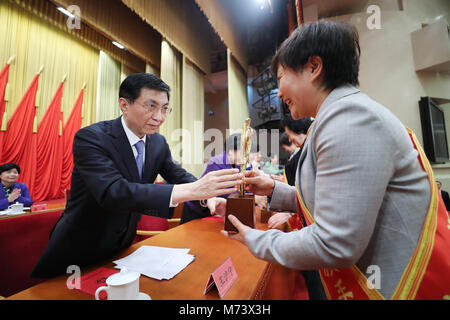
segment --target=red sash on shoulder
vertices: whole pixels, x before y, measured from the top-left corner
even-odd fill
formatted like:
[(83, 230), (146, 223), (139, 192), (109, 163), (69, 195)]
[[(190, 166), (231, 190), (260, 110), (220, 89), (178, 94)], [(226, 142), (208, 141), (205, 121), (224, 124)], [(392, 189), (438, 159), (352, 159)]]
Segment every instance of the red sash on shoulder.
[[(294, 214), (289, 218), (287, 222), (288, 228), (289, 231), (293, 231), (300, 230), (303, 226), (303, 222), (302, 222), (299, 214)], [(283, 178), (284, 176), (284, 183), (288, 185), (288, 181), (286, 176), (286, 172), (284, 170)]]
[[(431, 166), (413, 132), (407, 128), (414, 147), (419, 153), (418, 158), (423, 168), (427, 173), (432, 192), (430, 203), (419, 241), (414, 253), (403, 274), (391, 299), (411, 300), (416, 299), (450, 299), (450, 218), (437, 188)], [(385, 299), (360, 270), (355, 265), (350, 268), (340, 269), (323, 269), (319, 270), (322, 282), (328, 299), (333, 300), (348, 300), (352, 299), (363, 300)], [(314, 219), (306, 207), (297, 186), (297, 198), (298, 214), (302, 213), (308, 226), (314, 223)]]

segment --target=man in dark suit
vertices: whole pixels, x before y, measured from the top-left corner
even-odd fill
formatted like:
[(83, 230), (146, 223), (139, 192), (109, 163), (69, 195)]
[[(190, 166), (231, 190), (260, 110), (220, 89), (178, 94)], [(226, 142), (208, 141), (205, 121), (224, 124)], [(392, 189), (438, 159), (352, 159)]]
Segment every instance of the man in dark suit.
[(447, 191), (441, 189), (442, 185), (443, 184), (439, 181), (436, 181), (436, 182), (438, 189), (440, 192), (446, 208), (448, 212), (449, 210), (450, 212), (450, 198), (448, 192), (445, 192)]
[(280, 137), (280, 145), (289, 155), (288, 161), (284, 167), (285, 175), (288, 184), (292, 185), (295, 184), (295, 174), (299, 156), (300, 154), (298, 148), (290, 139), (287, 133), (283, 131), (283, 133)]
[[(134, 74), (125, 79), (121, 85), (119, 95), (119, 103), (123, 116), (114, 120), (100, 122), (79, 130), (75, 136), (73, 145), (74, 163), (71, 185), (71, 196), (67, 203), (66, 209), (53, 229), (48, 245), (30, 276), (41, 278), (53, 277), (65, 273), (68, 266), (76, 265), (81, 268), (103, 260), (110, 259), (132, 243), (136, 233), (136, 228), (141, 212), (165, 218), (169, 218), (173, 212), (172, 208), (184, 201), (208, 199), (207, 204), (212, 213), (224, 214), (225, 200), (215, 196), (236, 191), (235, 186), (240, 183), (240, 174), (234, 169), (212, 172), (198, 180), (172, 160), (171, 153), (165, 138), (156, 132), (170, 113), (169, 100), (170, 88), (159, 78), (150, 74)], [(168, 183), (163, 185), (152, 184), (159, 173)]]

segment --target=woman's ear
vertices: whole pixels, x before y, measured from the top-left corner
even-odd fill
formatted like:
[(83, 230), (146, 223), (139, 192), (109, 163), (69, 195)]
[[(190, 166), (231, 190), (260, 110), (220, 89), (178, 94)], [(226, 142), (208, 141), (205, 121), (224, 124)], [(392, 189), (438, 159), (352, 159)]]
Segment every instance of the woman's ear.
[(316, 80), (318, 78), (322, 75), (323, 67), (323, 62), (320, 56), (313, 56), (309, 58), (307, 64), (308, 69), (306, 70), (310, 71), (311, 77), (312, 75), (312, 80)]

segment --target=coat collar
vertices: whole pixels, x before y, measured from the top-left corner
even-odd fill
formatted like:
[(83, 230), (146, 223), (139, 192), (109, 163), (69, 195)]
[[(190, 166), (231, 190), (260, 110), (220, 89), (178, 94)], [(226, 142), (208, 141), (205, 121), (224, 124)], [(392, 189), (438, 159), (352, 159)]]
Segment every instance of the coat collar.
[(345, 85), (336, 88), (329, 94), (320, 107), (316, 117), (317, 118), (323, 109), (332, 104), (338, 100), (350, 95), (355, 94), (360, 92), (360, 90), (351, 85)]
[(142, 182), (151, 183), (153, 183), (153, 181), (149, 181), (152, 174), (152, 170), (151, 169), (156, 162), (157, 161), (155, 152), (152, 152), (152, 147), (155, 147), (155, 134), (151, 134), (153, 135), (147, 135), (146, 137), (145, 150), (145, 162), (143, 168), (142, 178)]
[[(320, 114), (330, 105), (339, 100), (347, 96), (361, 92), (360, 90), (351, 85), (345, 85), (340, 87), (336, 88), (329, 94), (320, 107), (315, 119), (318, 119)], [(299, 160), (300, 164), (305, 159), (308, 146), (310, 142), (309, 134), (302, 148), (302, 153)], [(316, 120), (310, 125), (313, 126), (316, 124)], [(309, 131), (313, 131), (311, 127)]]

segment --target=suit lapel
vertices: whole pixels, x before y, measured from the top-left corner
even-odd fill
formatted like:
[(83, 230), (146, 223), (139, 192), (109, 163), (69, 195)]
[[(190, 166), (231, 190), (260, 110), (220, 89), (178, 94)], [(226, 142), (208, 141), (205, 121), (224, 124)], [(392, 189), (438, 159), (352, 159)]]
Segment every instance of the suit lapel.
[(147, 135), (146, 137), (145, 152), (145, 162), (143, 166), (142, 181), (143, 182), (149, 183), (150, 175), (151, 177), (152, 172), (150, 164), (155, 163), (155, 160), (153, 159), (154, 153), (151, 152), (151, 144), (152, 136), (154, 135)]
[(304, 145), (301, 151), (298, 163), (298, 167), (302, 167), (301, 166), (306, 157), (307, 151), (307, 145)]
[(117, 150), (118, 154), (122, 159), (125, 166), (128, 172), (132, 182), (140, 182), (140, 180), (137, 166), (136, 161), (134, 157), (132, 149), (128, 139), (122, 126), (121, 119), (120, 117), (114, 120), (112, 124), (112, 134), (113, 138), (112, 140), (114, 145)]
[(301, 152), (300, 155), (298, 163), (298, 167), (302, 167), (301, 166), (306, 157), (310, 142), (311, 138), (310, 139), (310, 134), (313, 129), (314, 124), (315, 126), (315, 121), (313, 121), (309, 129), (308, 130), (307, 135), (300, 151)]
[(297, 189), (299, 193), (303, 200), (304, 200), (302, 193), (300, 180), (301, 182), (301, 168), (305, 159), (307, 155), (309, 146), (311, 142), (310, 143), (311, 138), (310, 136), (313, 129), (314, 124), (315, 126), (315, 121), (313, 121), (313, 122), (307, 133), (307, 136), (301, 149), (299, 152), (301, 152), (299, 158), (296, 172), (295, 176), (296, 178), (295, 182), (297, 186)]

